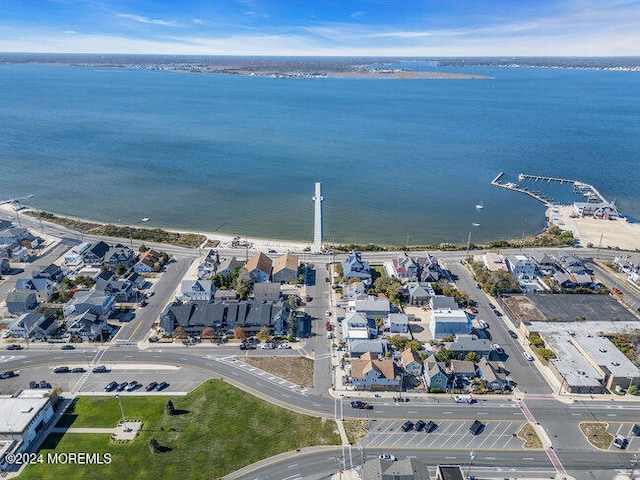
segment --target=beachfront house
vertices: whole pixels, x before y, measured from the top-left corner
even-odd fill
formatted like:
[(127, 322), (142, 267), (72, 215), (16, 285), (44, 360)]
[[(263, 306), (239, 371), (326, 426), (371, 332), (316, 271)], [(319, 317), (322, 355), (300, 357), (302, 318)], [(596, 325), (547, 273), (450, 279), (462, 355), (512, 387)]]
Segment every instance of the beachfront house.
[(360, 253), (355, 251), (351, 251), (346, 259), (341, 262), (343, 270), (343, 275), (346, 280), (356, 277), (362, 280), (370, 280), (371, 278), (369, 263), (363, 260), (362, 259)]
[(83, 260), (85, 265), (98, 266), (102, 265), (105, 256), (111, 247), (104, 241), (100, 241), (92, 246), (83, 253)]
[(181, 282), (179, 298), (178, 299), (182, 301), (199, 300), (210, 301), (215, 291), (215, 287), (212, 281), (208, 280), (194, 279), (186, 279)]
[(245, 263), (239, 260), (234, 256), (231, 257), (225, 257), (221, 258), (217, 267), (216, 274), (220, 276), (229, 275), (236, 269), (241, 268)]
[(270, 257), (261, 252), (260, 252), (248, 260), (246, 264), (246, 269), (249, 274), (255, 283), (269, 282), (273, 264)]
[(272, 278), (274, 283), (292, 283), (297, 281), (298, 272), (299, 256), (290, 253), (288, 253), (276, 259), (273, 263), (273, 267)]
[(117, 244), (114, 246), (109, 248), (105, 254), (103, 260), (104, 266), (114, 269), (121, 265), (128, 269), (135, 263), (135, 252), (130, 248), (121, 244)]

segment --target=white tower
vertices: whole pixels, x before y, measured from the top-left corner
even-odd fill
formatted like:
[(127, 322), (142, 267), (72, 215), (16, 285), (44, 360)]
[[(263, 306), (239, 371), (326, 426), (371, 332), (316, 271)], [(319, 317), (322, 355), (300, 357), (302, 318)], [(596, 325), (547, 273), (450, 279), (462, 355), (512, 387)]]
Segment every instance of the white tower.
[(315, 203), (314, 214), (314, 240), (312, 248), (312, 252), (317, 253), (321, 252), (322, 248), (323, 231), (322, 224), (322, 203), (323, 199), (321, 195), (321, 183), (316, 181), (315, 186), (315, 195), (313, 199)]

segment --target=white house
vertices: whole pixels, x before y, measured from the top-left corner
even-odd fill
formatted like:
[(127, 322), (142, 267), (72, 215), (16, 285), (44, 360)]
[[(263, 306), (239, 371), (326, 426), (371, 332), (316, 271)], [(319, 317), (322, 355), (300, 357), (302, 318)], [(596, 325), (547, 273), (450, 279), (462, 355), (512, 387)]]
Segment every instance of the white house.
[(515, 254), (513, 255), (507, 255), (505, 258), (505, 262), (510, 272), (517, 278), (523, 277), (526, 278), (530, 278), (534, 277), (536, 265), (525, 255), (521, 254)]
[(342, 323), (343, 335), (343, 339), (366, 339), (370, 338), (370, 334), (369, 321), (364, 313), (358, 312), (347, 312), (346, 316)]
[(466, 334), (470, 333), (472, 326), (472, 321), (465, 311), (458, 309), (438, 309), (430, 311), (430, 323), (429, 328), (434, 339), (441, 339), (451, 335)]
[(198, 300), (211, 300), (213, 294), (215, 290), (213, 284), (210, 280), (202, 280), (186, 279), (181, 282), (181, 289), (179, 299), (183, 301)]
[(384, 323), (386, 328), (388, 329), (390, 333), (394, 333), (405, 334), (409, 333), (409, 327), (408, 316), (404, 313), (390, 313)]

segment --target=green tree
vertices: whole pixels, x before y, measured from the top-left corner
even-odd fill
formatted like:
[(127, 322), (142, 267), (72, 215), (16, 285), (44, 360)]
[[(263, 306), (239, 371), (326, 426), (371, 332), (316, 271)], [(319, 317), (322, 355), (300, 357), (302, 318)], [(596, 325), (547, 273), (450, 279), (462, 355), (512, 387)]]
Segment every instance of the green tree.
[(147, 248), (143, 243), (139, 248), (139, 253), (143, 253), (149, 250), (148, 246)]
[(380, 330), (383, 328), (384, 324), (384, 319), (379, 317), (375, 317), (374, 320), (375, 324), (377, 329)]
[(174, 415), (175, 411), (175, 408), (173, 403), (172, 400), (169, 399), (165, 404), (165, 408), (167, 415), (171, 416)]
[(236, 282), (236, 290), (241, 299), (245, 300), (248, 296), (253, 286), (253, 280), (249, 274), (245, 269), (239, 272)]
[(422, 345), (419, 341), (414, 339), (408, 342), (407, 341), (406, 348), (412, 349), (410, 350), (414, 351), (418, 351), (422, 349)]
[(396, 347), (400, 350), (404, 350), (406, 348), (407, 344), (409, 341), (409, 339), (403, 336), (399, 335), (395, 335), (389, 338), (388, 337), (388, 342), (392, 345)]
[(551, 350), (546, 348), (539, 348), (538, 350), (538, 354), (543, 358), (546, 360), (554, 359), (556, 358), (556, 354)]
[(260, 341), (264, 342), (268, 342), (273, 338), (271, 334), (270, 333), (269, 329), (270, 328), (265, 325), (260, 330), (256, 335), (256, 336)]
[(636, 385), (632, 385), (628, 388), (627, 393), (630, 395), (634, 395), (634, 396), (638, 394), (638, 386)]
[(454, 352), (449, 349), (445, 348), (441, 348), (438, 352), (435, 353), (435, 356), (438, 361), (444, 362), (448, 362), (452, 360), (455, 356)]
[(477, 353), (475, 352), (469, 352), (465, 357), (465, 361), (476, 363), (479, 361), (479, 357)]
[(120, 276), (124, 274), (127, 270), (127, 268), (122, 264), (118, 264), (115, 269), (115, 273)]
[(395, 304), (399, 304), (401, 299), (402, 293), (404, 289), (403, 285), (398, 279), (394, 278), (384, 275), (375, 280), (374, 284), (374, 288), (377, 293), (381, 293), (387, 296), (390, 301)]

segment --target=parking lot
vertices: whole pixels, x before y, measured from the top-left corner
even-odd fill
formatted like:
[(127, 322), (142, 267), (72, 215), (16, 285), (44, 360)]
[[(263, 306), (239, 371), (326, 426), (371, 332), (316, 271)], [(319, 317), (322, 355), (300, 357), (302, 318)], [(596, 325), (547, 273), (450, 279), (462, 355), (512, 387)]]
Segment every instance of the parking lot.
[(374, 420), (369, 422), (366, 428), (369, 432), (367, 436), (359, 441), (358, 445), (363, 447), (428, 448), (434, 448), (451, 449), (455, 448), (492, 449), (521, 449), (525, 442), (516, 436), (517, 432), (523, 427), (524, 421), (484, 421), (485, 428), (477, 435), (470, 434), (469, 428), (473, 422), (471, 421), (434, 420), (438, 427), (430, 433), (412, 431), (404, 432), (400, 429), (405, 420)]
[(31, 381), (39, 383), (43, 380), (53, 387), (60, 386), (64, 392), (75, 392), (83, 394), (115, 394), (105, 392), (104, 387), (112, 381), (119, 383), (136, 381), (143, 386), (131, 392), (124, 391), (120, 392), (124, 395), (154, 394), (150, 392), (145, 392), (144, 387), (152, 382), (166, 382), (170, 385), (161, 392), (155, 394), (185, 394), (194, 389), (209, 377), (206, 373), (184, 367), (160, 366), (153, 367), (132, 365), (107, 365), (109, 371), (105, 373), (91, 373), (88, 364), (69, 364), (69, 368), (80, 367), (85, 369), (86, 373), (53, 373), (53, 367), (41, 367), (25, 368), (18, 371), (18, 375), (11, 378), (0, 380), (0, 394), (11, 395), (22, 389), (28, 389)]
[(588, 321), (598, 320), (597, 321), (611, 320), (624, 321), (635, 321), (638, 319), (623, 307), (614, 299), (607, 295), (579, 294), (557, 294), (553, 295), (533, 295), (526, 297), (531, 300), (541, 313), (548, 319), (553, 319), (559, 321), (572, 321), (577, 317), (584, 317)]
[[(640, 451), (640, 437), (632, 435), (631, 431), (634, 425), (633, 423), (610, 423), (607, 432), (611, 434), (615, 437), (617, 435), (622, 435), (627, 438), (629, 442), (627, 445), (626, 450), (635, 451)], [(612, 444), (609, 449), (618, 450)]]

